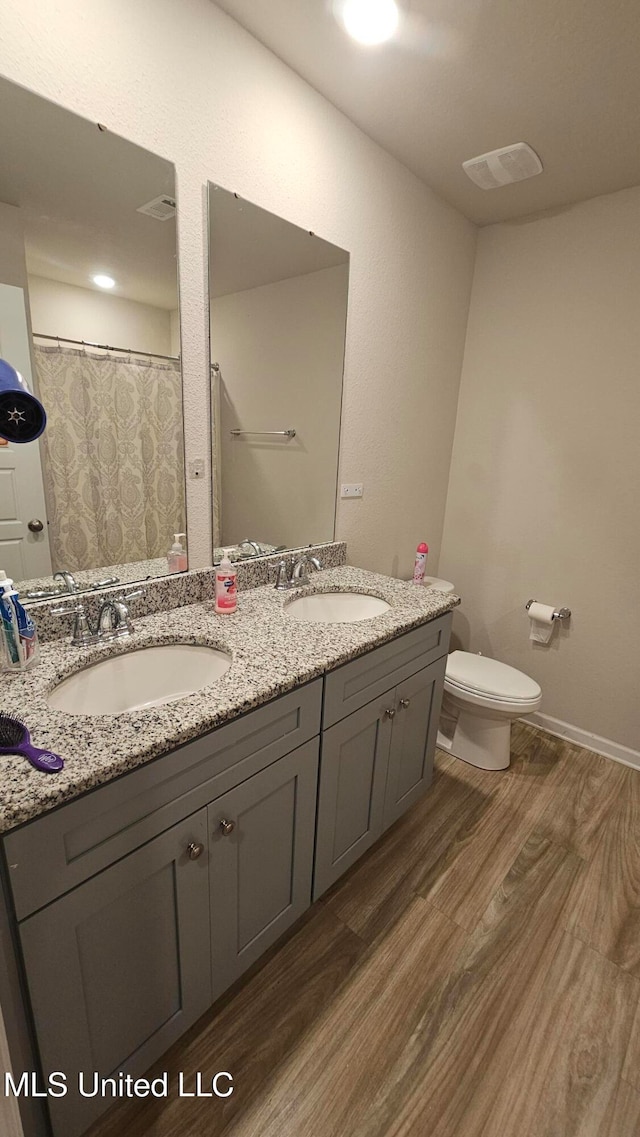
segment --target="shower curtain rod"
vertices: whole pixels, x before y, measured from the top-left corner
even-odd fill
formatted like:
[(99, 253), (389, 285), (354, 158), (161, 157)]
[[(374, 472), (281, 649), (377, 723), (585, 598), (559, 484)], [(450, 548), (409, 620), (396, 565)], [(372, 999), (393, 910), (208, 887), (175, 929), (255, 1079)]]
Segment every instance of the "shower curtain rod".
[(127, 354), (180, 362), (180, 357), (165, 355), (132, 349), (125, 349), (104, 344), (100, 344), (88, 341), (72, 339), (67, 337), (47, 335), (33, 332), (34, 338), (39, 338), (86, 347), (91, 347), (108, 351), (117, 351)]

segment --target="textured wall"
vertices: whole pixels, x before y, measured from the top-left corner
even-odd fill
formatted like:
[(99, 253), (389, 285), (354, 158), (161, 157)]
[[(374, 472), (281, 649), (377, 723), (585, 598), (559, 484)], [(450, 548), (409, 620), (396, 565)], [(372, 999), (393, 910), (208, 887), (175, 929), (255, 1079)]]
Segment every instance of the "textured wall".
[[(341, 479), (365, 482), (365, 498), (340, 504), (337, 531), (354, 563), (378, 570), (410, 572), (416, 541), (426, 538), (438, 554), (475, 246), (475, 230), (208, 0), (34, 0), (3, 0), (0, 18), (0, 68), (6, 76), (176, 162), (177, 179), (187, 458), (208, 455), (205, 185), (210, 178), (351, 252), (351, 286), (347, 341)], [(210, 561), (209, 485), (205, 482), (188, 482), (189, 546), (193, 565)]]
[[(492, 655), (531, 674), (543, 687), (543, 713), (633, 749), (640, 750), (640, 703), (638, 699), (638, 645), (640, 641), (640, 529), (638, 521), (640, 390), (637, 373), (640, 356), (640, 186), (526, 221), (488, 227), (481, 230), (461, 389), (440, 570), (459, 590), (464, 602), (454, 619), (454, 629), (466, 647)], [(572, 608), (571, 628), (555, 633), (549, 647), (530, 642), (524, 606), (528, 598)]]

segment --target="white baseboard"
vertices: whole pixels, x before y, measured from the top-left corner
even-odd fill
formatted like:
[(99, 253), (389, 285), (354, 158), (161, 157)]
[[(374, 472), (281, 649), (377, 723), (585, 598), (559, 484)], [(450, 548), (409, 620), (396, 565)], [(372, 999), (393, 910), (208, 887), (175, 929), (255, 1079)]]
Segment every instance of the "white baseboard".
[(536, 712), (522, 719), (522, 720), (551, 734), (575, 743), (584, 748), (595, 752), (627, 766), (640, 769), (640, 752), (627, 747), (547, 715)]

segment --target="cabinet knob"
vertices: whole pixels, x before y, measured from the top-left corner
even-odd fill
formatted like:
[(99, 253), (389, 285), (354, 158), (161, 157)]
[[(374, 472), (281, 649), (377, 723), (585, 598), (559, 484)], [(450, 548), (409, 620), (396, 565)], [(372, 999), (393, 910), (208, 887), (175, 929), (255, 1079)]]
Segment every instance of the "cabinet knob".
[(389, 719), (393, 719), (395, 717), (396, 711), (394, 708), (389, 708), (391, 709), (386, 709), (384, 713), (385, 717)]
[(410, 705), (410, 699), (407, 699), (401, 698), (399, 702), (400, 707), (405, 709), (409, 707)]
[(235, 822), (232, 820), (228, 820), (224, 819), (220, 821), (219, 827), (221, 832), (224, 836), (230, 835), (234, 831), (235, 827)]
[(191, 842), (187, 848), (187, 852), (189, 859), (194, 860), (198, 859), (201, 855), (204, 850), (204, 845), (200, 843)]

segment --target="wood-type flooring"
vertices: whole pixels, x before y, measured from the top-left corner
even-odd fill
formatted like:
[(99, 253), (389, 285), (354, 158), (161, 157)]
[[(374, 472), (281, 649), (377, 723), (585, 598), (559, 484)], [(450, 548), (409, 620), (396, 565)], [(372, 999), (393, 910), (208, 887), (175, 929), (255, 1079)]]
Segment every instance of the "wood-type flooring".
[[(432, 788), (307, 915), (286, 940), (275, 948), (157, 1064), (157, 1071), (169, 1071), (174, 1089), (167, 1099), (119, 1103), (90, 1132), (91, 1137), (404, 1137), (640, 1137), (640, 773), (520, 723), (513, 728), (511, 768), (501, 773), (479, 771), (439, 751)], [(233, 1073), (235, 1092), (227, 1100), (178, 1098), (175, 1089), (179, 1070), (191, 1084), (198, 1070), (208, 1079), (220, 1069)]]

